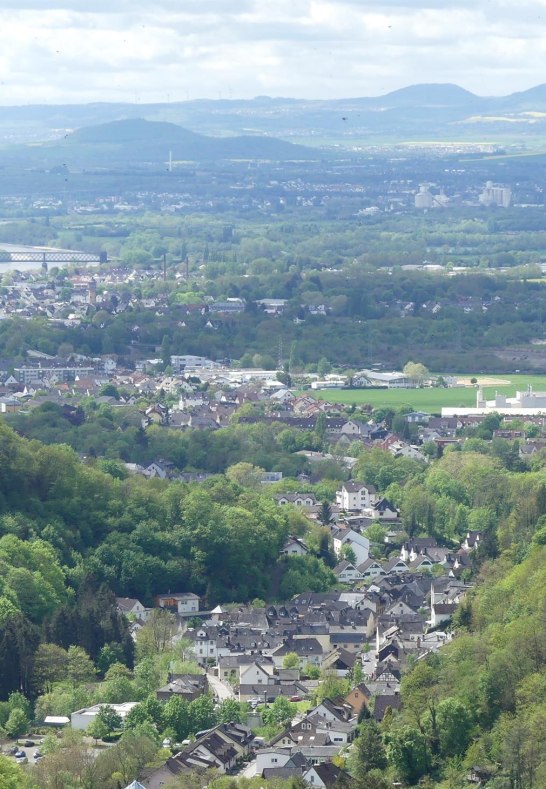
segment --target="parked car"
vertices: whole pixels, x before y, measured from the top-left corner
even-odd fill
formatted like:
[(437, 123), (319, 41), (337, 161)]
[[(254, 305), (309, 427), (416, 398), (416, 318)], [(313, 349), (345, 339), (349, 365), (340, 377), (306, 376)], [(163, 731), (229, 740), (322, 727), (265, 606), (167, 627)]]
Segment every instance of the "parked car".
[(32, 747), (36, 745), (36, 744), (34, 741), (30, 740), (25, 740), (23, 743), (24, 747)]
[(13, 756), (19, 751), (19, 747), (18, 746), (14, 746), (10, 748), (9, 749), (7, 752), (9, 755), (13, 755)]
[(303, 700), (304, 699), (300, 696), (298, 695), (294, 695), (289, 698), (290, 702), (299, 702)]
[(18, 756), (17, 754), (15, 757), (16, 764), (26, 764), (28, 763), (28, 759), (26, 755)]
[(43, 756), (43, 755), (39, 749), (35, 750), (33, 755), (35, 759), (40, 758)]
[(17, 750), (15, 754), (14, 754), (16, 759), (26, 757), (26, 752), (22, 750)]

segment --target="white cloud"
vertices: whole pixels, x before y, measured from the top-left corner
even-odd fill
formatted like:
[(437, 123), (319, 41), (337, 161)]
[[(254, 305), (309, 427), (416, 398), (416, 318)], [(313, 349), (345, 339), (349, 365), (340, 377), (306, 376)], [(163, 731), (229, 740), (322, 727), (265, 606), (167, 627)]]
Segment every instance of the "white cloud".
[(415, 82), (456, 82), (480, 94), (500, 94), (529, 87), (544, 80), (541, 68), (545, 52), (546, 0), (276, 0), (275, 4), (258, 0), (123, 0), (53, 0), (45, 10), (43, 0), (0, 0), (0, 103), (111, 101), (160, 101), (220, 95), (246, 98), (262, 93), (311, 98), (375, 95)]

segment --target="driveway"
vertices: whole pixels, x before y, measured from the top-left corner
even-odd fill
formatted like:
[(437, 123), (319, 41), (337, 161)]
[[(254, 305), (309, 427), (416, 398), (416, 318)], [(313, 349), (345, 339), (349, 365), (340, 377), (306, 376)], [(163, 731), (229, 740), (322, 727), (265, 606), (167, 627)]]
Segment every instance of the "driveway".
[(233, 699), (237, 700), (237, 697), (230, 686), (224, 683), (212, 674), (207, 674), (209, 686), (212, 691), (219, 699), (221, 701), (228, 699)]
[(237, 777), (242, 777), (250, 779), (256, 776), (257, 772), (256, 773), (257, 762), (255, 758), (239, 773)]

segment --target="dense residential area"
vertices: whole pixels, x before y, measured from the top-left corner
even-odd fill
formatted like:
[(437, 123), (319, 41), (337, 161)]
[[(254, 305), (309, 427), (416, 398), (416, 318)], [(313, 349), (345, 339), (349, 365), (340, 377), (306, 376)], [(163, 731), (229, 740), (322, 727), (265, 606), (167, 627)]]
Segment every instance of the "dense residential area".
[[(540, 415), (486, 413), (447, 418), (418, 410), (346, 405), (294, 387), (286, 372), (219, 364), (204, 356), (176, 355), (123, 367), (116, 355), (52, 357), (35, 350), (5, 372), (3, 396), (0, 558), (4, 566), (0, 652), (5, 750), (32, 787), (61, 780), (68, 761), (76, 765), (74, 786), (127, 786), (135, 779), (142, 787), (260, 785), (387, 787), (396, 781), (409, 786), (428, 780), (441, 787), (493, 784), (512, 768), (512, 737), (531, 742), (540, 717), (541, 699), (520, 701), (541, 675), (542, 647), (535, 625), (542, 612), (543, 520), (546, 515), (543, 420)], [(421, 364), (386, 376), (394, 391), (422, 391), (439, 383)], [(501, 685), (496, 667), (510, 663), (509, 685)], [(362, 367), (369, 387), (386, 374)], [(516, 666), (509, 656), (517, 649), (523, 656)], [(442, 391), (459, 384), (447, 376)]]
[[(544, 721), (546, 710), (546, 417), (543, 192), (541, 160), (518, 146), (510, 156), (500, 144), (365, 149), (311, 151), (263, 136), (248, 142), (256, 156), (239, 158), (241, 139), (196, 137), (203, 161), (177, 157), (178, 145), (193, 138), (174, 124), (124, 120), (25, 148), (3, 173), (0, 194), (0, 784), (7, 789), (407, 789), (542, 789), (546, 784)], [(207, 160), (203, 148), (233, 155)]]

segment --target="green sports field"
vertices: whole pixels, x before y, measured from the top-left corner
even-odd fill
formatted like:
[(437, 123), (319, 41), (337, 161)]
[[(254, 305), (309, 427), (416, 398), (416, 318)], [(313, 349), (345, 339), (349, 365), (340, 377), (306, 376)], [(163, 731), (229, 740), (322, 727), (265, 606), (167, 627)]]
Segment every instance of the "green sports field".
[[(374, 407), (395, 407), (409, 406), (413, 409), (433, 413), (440, 413), (442, 407), (474, 407), (476, 403), (476, 388), (471, 386), (463, 388), (440, 388), (380, 390), (376, 389), (308, 391), (304, 394), (312, 394), (315, 398), (346, 404), (369, 404)], [(483, 387), (485, 399), (493, 399), (496, 392), (514, 397), (516, 390), (522, 391), (531, 385), (535, 391), (546, 391), (546, 375), (519, 375), (503, 374), (498, 376), (499, 384)], [(497, 376), (487, 375), (488, 384)], [(473, 374), (457, 376), (471, 378)], [(481, 377), (477, 374), (478, 382)]]

